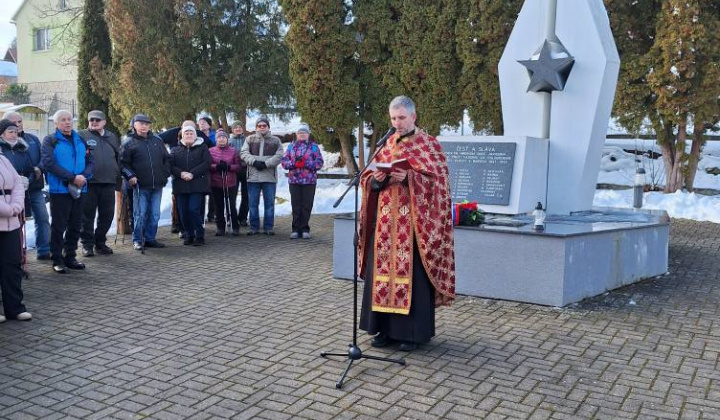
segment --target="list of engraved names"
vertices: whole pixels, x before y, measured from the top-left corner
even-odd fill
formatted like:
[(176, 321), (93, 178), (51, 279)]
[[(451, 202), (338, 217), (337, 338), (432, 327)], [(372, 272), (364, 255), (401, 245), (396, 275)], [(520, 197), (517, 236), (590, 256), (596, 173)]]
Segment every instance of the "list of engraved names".
[(454, 202), (459, 202), (464, 200), (475, 201), (481, 204), (494, 205), (509, 205), (510, 191), (516, 146), (516, 143), (464, 142), (443, 142), (443, 148), (447, 156), (450, 169), (450, 176), (451, 190)]

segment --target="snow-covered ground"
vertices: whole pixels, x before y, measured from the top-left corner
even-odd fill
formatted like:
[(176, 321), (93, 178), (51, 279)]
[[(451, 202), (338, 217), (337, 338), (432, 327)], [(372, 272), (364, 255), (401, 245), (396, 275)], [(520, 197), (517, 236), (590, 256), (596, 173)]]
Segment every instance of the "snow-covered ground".
[[(664, 171), (662, 159), (652, 159), (646, 156), (640, 156), (623, 151), (632, 149), (661, 153), (653, 140), (616, 140), (608, 139), (604, 147), (598, 179), (598, 183), (625, 186), (633, 186), (636, 167), (643, 167), (646, 171), (646, 184), (664, 185)], [(649, 192), (644, 195), (644, 208), (665, 210), (672, 217), (720, 223), (720, 195), (708, 196), (693, 193), (679, 192), (672, 194), (664, 194), (660, 192)], [(317, 187), (313, 214), (353, 212), (354, 206), (354, 197), (351, 191), (337, 209), (331, 206), (346, 189), (346, 180), (328, 179), (319, 179)], [(720, 175), (712, 175), (706, 172), (706, 168), (720, 168), (720, 141), (710, 141), (704, 147), (695, 182), (695, 188), (720, 190)], [(633, 200), (632, 188), (623, 190), (596, 190), (594, 205), (601, 207), (631, 208)], [(291, 208), (288, 181), (283, 172), (277, 187), (277, 202), (275, 208), (275, 216), (287, 216), (291, 214)], [(168, 226), (171, 222), (170, 210), (171, 198), (171, 188), (169, 183), (163, 193), (160, 226)], [(345, 173), (345, 169), (336, 167), (340, 154), (323, 152), (326, 165), (322, 172), (329, 173)], [(34, 224), (31, 219), (27, 225), (27, 246), (34, 247)], [(460, 135), (460, 130), (443, 130), (443, 135)], [(108, 236), (112, 242), (116, 229), (114, 222)], [(288, 123), (288, 128), (299, 124), (299, 118)], [(467, 126), (464, 132), (468, 136), (471, 132), (471, 127)], [(276, 127), (281, 125), (281, 121), (270, 121)]]

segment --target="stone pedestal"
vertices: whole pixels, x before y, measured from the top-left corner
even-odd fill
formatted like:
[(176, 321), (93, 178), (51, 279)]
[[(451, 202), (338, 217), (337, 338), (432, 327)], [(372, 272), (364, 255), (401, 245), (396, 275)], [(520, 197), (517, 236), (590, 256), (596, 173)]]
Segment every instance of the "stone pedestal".
[[(564, 306), (637, 281), (666, 273), (668, 266), (669, 219), (665, 212), (598, 209), (566, 216), (550, 216), (543, 232), (533, 230), (531, 219), (523, 217), (496, 221), (504, 225), (472, 227), (456, 227), (455, 232), (456, 270), (457, 277), (456, 288), (458, 294), (555, 306)], [(352, 215), (338, 215), (335, 220), (334, 263), (334, 277), (352, 279)]]

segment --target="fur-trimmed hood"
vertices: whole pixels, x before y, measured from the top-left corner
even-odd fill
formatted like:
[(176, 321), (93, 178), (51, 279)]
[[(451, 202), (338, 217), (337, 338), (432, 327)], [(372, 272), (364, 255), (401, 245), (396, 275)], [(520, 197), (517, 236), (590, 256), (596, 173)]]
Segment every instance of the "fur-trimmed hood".
[(3, 146), (22, 152), (23, 152), (27, 151), (29, 147), (27, 143), (23, 138), (18, 136), (18, 140), (16, 144), (12, 145), (6, 141), (6, 140), (1, 137), (0, 138), (0, 145)]

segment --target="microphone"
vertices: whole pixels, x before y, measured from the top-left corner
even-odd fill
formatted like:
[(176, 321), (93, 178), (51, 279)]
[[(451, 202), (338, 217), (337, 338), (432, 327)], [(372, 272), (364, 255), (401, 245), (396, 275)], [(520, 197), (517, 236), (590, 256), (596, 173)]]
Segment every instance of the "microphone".
[(391, 136), (396, 132), (396, 128), (395, 127), (391, 127), (387, 132), (376, 144), (376, 149), (378, 149), (384, 146), (384, 145)]

